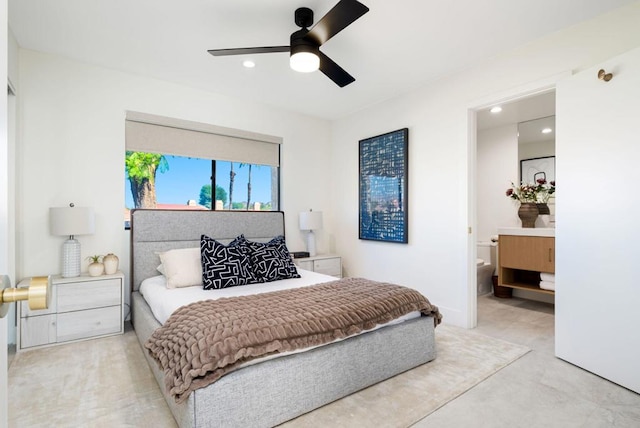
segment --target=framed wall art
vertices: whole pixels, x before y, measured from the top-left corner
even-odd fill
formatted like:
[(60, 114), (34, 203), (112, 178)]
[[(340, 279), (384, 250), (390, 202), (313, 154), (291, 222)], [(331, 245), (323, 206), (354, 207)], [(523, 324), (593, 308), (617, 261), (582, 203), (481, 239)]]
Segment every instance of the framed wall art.
[(538, 179), (543, 178), (548, 182), (555, 181), (555, 156), (551, 156), (547, 157), (544, 157), (528, 159), (524, 159), (520, 161), (521, 171), (521, 182), (527, 184), (535, 184)]
[(408, 190), (408, 127), (398, 130), (359, 141), (359, 238), (365, 240), (371, 240), (402, 243), (408, 243), (408, 202), (407, 198)]

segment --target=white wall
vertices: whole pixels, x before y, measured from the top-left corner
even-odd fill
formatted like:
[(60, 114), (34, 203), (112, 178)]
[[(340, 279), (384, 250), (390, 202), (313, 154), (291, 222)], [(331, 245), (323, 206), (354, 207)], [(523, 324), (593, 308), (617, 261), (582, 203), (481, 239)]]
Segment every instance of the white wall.
[[(48, 209), (52, 206), (66, 206), (70, 201), (79, 206), (93, 206), (96, 214), (96, 231), (94, 235), (78, 237), (82, 246), (82, 256), (112, 252), (120, 257), (123, 270), (128, 271), (128, 232), (123, 230), (124, 186), (124, 128), (125, 110), (131, 110), (212, 124), (282, 137), (281, 207), (286, 213), (286, 230), (288, 245), (293, 250), (303, 250), (305, 244), (298, 227), (297, 212), (310, 209), (329, 211), (330, 188), (326, 186), (327, 166), (330, 161), (330, 127), (328, 122), (140, 76), (127, 74), (26, 50), (20, 50), (19, 132), (21, 137), (17, 169), (20, 183), (18, 196), (22, 211), (18, 226), (20, 249), (18, 260), (18, 275), (22, 277), (60, 272), (60, 250), (64, 237), (50, 236), (48, 225)], [(325, 230), (318, 232), (319, 251), (330, 251), (327, 230), (331, 230), (331, 223), (327, 220)]]
[(488, 241), (492, 236), (497, 234), (498, 227), (512, 227), (521, 225), (515, 209), (517, 202), (506, 197), (505, 193), (511, 182), (517, 183), (519, 167), (518, 157), (517, 124), (513, 124), (484, 130), (478, 132), (477, 141), (477, 167), (476, 171), (477, 205), (477, 217), (476, 236), (478, 241)]
[[(344, 263), (348, 274), (398, 282), (418, 289), (443, 310), (445, 322), (469, 327), (474, 325), (470, 282), (475, 239), (468, 239), (468, 227), (473, 225), (473, 209), (468, 205), (475, 202), (475, 186), (469, 176), (474, 176), (475, 154), (469, 150), (468, 108), (486, 104), (491, 100), (502, 101), (517, 88), (528, 87), (557, 74), (583, 68), (640, 45), (640, 1), (632, 5), (544, 38), (457, 74), (429, 84), (406, 95), (380, 104), (335, 122), (333, 128), (333, 216), (337, 251), (344, 256)], [(409, 245), (358, 241), (358, 140), (402, 128), (409, 127)]]
[(548, 141), (544, 141), (532, 143), (519, 144), (518, 155), (519, 160), (536, 158), (541, 157), (555, 156), (555, 140)]

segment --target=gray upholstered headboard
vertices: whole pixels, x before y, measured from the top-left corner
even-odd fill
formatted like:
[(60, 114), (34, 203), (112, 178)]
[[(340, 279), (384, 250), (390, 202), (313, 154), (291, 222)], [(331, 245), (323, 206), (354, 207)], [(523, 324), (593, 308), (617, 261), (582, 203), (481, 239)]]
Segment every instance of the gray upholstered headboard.
[(284, 235), (284, 212), (254, 211), (199, 211), (177, 210), (142, 210), (131, 211), (131, 291), (137, 291), (142, 280), (159, 274), (156, 269), (160, 262), (158, 252), (179, 248), (199, 247), (201, 234), (204, 234), (223, 243), (228, 243), (242, 233), (248, 239), (260, 242), (265, 242), (278, 235)]

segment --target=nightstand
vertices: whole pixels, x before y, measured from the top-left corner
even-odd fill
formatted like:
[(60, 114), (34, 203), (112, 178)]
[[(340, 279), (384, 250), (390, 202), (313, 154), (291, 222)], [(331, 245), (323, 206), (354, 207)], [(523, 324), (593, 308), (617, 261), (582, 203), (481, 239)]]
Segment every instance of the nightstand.
[(18, 308), (17, 350), (22, 350), (118, 334), (122, 334), (124, 330), (123, 316), (124, 300), (124, 276), (121, 271), (115, 274), (90, 277), (83, 273), (80, 277), (64, 278), (58, 275), (51, 277), (51, 296), (49, 308), (44, 310), (30, 310), (27, 302), (21, 302)]
[(293, 259), (296, 265), (303, 269), (341, 278), (342, 276), (342, 272), (341, 257), (336, 255), (317, 255), (310, 257)]

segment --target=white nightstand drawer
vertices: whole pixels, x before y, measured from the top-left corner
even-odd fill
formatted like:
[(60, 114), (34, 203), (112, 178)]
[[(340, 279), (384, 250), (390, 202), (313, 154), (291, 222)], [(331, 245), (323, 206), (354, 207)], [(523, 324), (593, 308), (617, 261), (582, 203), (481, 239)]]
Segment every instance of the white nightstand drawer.
[(324, 259), (314, 260), (314, 272), (320, 273), (333, 276), (341, 276), (341, 262), (340, 258), (328, 258)]
[(65, 341), (121, 332), (121, 306), (114, 306), (103, 308), (57, 314), (57, 341)]
[(57, 288), (57, 309), (58, 313), (94, 308), (119, 305), (121, 301), (121, 280), (117, 278), (81, 283), (73, 283), (59, 284)]
[(42, 345), (50, 344), (56, 342), (56, 317), (55, 313), (50, 315), (32, 316), (20, 319), (20, 339), (21, 347), (25, 348)]
[(300, 260), (294, 262), (302, 269), (310, 271), (314, 271), (314, 266), (313, 261), (309, 260)]
[(336, 255), (318, 255), (309, 257), (294, 259), (294, 262), (299, 268), (341, 278), (342, 276), (342, 270), (341, 257)]

